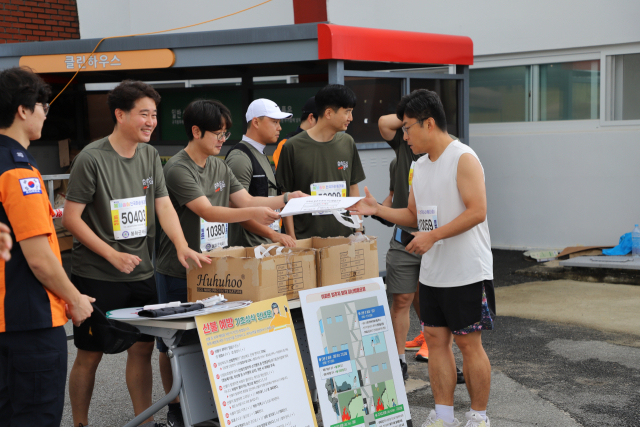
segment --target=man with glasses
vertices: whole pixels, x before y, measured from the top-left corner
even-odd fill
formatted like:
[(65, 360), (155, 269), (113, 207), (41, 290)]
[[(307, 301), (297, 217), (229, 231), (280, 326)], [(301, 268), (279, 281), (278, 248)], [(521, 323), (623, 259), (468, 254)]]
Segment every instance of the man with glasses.
[[(258, 197), (274, 197), (281, 193), (276, 184), (275, 171), (264, 151), (267, 144), (276, 144), (281, 130), (280, 120), (292, 117), (291, 113), (282, 112), (276, 103), (270, 100), (262, 98), (253, 101), (249, 106), (246, 114), (247, 130), (240, 143), (236, 144), (227, 154), (225, 162), (230, 168), (240, 183), (251, 196)], [(280, 233), (280, 220), (267, 225), (260, 224), (254, 221), (249, 221), (230, 225), (229, 242), (231, 246), (238, 246), (251, 247), (276, 242), (291, 247), (295, 246), (295, 240), (286, 234)]]
[[(428, 347), (422, 332), (411, 341), (405, 342), (410, 325), (410, 309), (412, 304), (420, 321), (419, 288), (419, 275), (422, 256), (407, 252), (403, 243), (410, 234), (416, 232), (417, 228), (395, 225), (386, 258), (387, 274), (386, 278), (387, 292), (392, 294), (393, 302), (391, 307), (392, 319), (398, 352), (403, 372), (407, 370), (405, 350), (418, 350), (414, 360), (421, 362), (428, 362), (429, 354)], [(410, 189), (413, 183), (413, 174), (415, 164), (424, 154), (414, 154), (404, 137), (403, 123), (394, 113), (380, 117), (378, 124), (380, 133), (382, 137), (396, 153), (396, 166), (392, 172), (393, 192), (393, 198), (390, 204), (386, 198), (382, 205), (396, 209), (407, 208), (408, 204)], [(463, 384), (465, 379), (461, 370), (457, 369), (457, 384)], [(450, 139), (457, 140), (455, 136), (449, 134)]]
[[(180, 224), (190, 248), (201, 253), (229, 245), (227, 229), (229, 223), (252, 221), (261, 226), (267, 226), (280, 218), (274, 210), (284, 207), (284, 196), (272, 197), (252, 197), (243, 187), (227, 164), (215, 156), (219, 154), (223, 144), (231, 135), (227, 130), (232, 126), (231, 114), (227, 107), (215, 100), (196, 100), (187, 106), (183, 114), (183, 121), (189, 140), (187, 147), (172, 157), (163, 168), (170, 199), (179, 217)], [(176, 301), (187, 302), (186, 270), (177, 259), (173, 243), (163, 231), (160, 236), (156, 268), (156, 278), (158, 286), (158, 300), (162, 303)], [(159, 339), (157, 346), (160, 352), (160, 371), (166, 394), (170, 391), (173, 380), (169, 358), (166, 354), (168, 348)], [(169, 405), (167, 421), (170, 426), (184, 426), (180, 408), (177, 399)], [(290, 198), (298, 197), (302, 193), (291, 193)], [(236, 208), (228, 208), (231, 202)]]
[(40, 77), (26, 69), (11, 68), (0, 72), (0, 230), (2, 236), (0, 246), (0, 402), (0, 425), (59, 427), (62, 417), (64, 402), (68, 352), (64, 326), (70, 317), (76, 326), (91, 315), (93, 299), (81, 294), (69, 280), (62, 266), (61, 257), (46, 189), (35, 160), (27, 150), (32, 140), (39, 140), (49, 107), (45, 102), (50, 94), (50, 88)]
[(472, 149), (449, 136), (446, 131), (446, 119), (441, 101), (434, 92), (420, 89), (402, 98), (397, 108), (397, 118), (401, 120), (405, 139), (414, 154), (427, 153), (416, 162), (407, 208), (395, 209), (379, 205), (365, 187), (367, 197), (350, 209), (353, 213), (378, 216), (400, 225), (419, 228), (406, 247), (407, 252), (422, 256), (419, 278), (420, 286), (420, 307), (424, 336), (430, 351), (429, 374), (435, 405), (423, 427), (457, 427), (461, 425), (454, 417), (454, 394), (456, 383), (455, 359), (451, 346), (454, 339), (462, 353), (464, 374), (471, 401), (471, 410), (465, 414), (467, 420), (466, 427), (490, 427), (490, 421), (486, 415), (491, 379), (491, 366), (481, 341), (482, 331), (492, 330), (495, 313), (495, 298), (493, 286), (493, 263), (486, 213), (487, 207), (484, 171), (478, 157)]
[[(157, 107), (161, 96), (149, 85), (139, 81), (125, 80), (110, 92), (107, 100), (114, 126), (112, 134), (86, 146), (72, 163), (62, 223), (75, 236), (72, 257), (71, 280), (80, 291), (96, 298), (96, 305), (104, 312), (125, 307), (138, 307), (158, 302), (152, 257), (155, 242), (156, 214), (163, 229), (173, 243), (176, 259), (186, 268), (188, 259), (192, 259), (201, 268), (201, 262), (211, 263), (207, 257), (189, 248), (175, 211), (168, 196), (159, 155), (156, 149), (148, 143), (157, 124)], [(78, 327), (74, 327), (74, 343), (79, 350), (70, 375), (69, 390), (74, 426), (88, 426), (88, 412), (95, 380), (95, 374), (103, 355), (103, 349), (89, 321)], [(154, 336), (144, 335), (128, 351), (126, 380), (136, 416), (148, 408), (152, 401), (152, 374), (151, 359)], [(151, 416), (145, 426), (155, 425)]]

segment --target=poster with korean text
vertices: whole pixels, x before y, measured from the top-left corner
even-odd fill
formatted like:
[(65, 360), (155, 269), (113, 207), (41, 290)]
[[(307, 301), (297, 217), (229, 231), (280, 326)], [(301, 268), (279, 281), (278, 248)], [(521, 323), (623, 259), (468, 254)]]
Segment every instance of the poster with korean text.
[(411, 419), (384, 286), (382, 278), (377, 278), (300, 291), (300, 298), (324, 427), (357, 427), (362, 426), (391, 427), (412, 426)]
[(284, 426), (317, 427), (314, 411), (286, 297), (279, 297), (254, 303), (247, 308), (196, 317), (196, 322), (221, 426)]

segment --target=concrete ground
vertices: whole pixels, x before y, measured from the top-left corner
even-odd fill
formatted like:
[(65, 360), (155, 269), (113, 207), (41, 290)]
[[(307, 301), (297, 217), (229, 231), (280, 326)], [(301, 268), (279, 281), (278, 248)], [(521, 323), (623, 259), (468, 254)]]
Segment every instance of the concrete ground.
[[(640, 426), (640, 287), (634, 286), (563, 281), (531, 282), (531, 278), (515, 272), (532, 265), (524, 260), (520, 251), (494, 251), (494, 270), (498, 317), (495, 323), (495, 331), (484, 333), (483, 340), (492, 365), (492, 387), (488, 411), (493, 427), (541, 426), (545, 427), (602, 426)], [(91, 426), (122, 426), (134, 416), (124, 380), (125, 354), (105, 356), (99, 369), (90, 414)], [(427, 364), (415, 362), (412, 352), (407, 352), (410, 379), (407, 383), (409, 405), (414, 426), (421, 426), (434, 404), (428, 380)], [(470, 404), (465, 385), (456, 387), (455, 401), (456, 417), (462, 421)], [(154, 355), (154, 401), (163, 395), (157, 368), (157, 351)], [(419, 323), (416, 314), (412, 311), (410, 338), (419, 333)], [(67, 398), (62, 426), (71, 426), (70, 407)], [(75, 358), (76, 348), (69, 342), (69, 370)], [(460, 354), (454, 346), (459, 367), (461, 363)], [(156, 419), (165, 422), (164, 411)]]

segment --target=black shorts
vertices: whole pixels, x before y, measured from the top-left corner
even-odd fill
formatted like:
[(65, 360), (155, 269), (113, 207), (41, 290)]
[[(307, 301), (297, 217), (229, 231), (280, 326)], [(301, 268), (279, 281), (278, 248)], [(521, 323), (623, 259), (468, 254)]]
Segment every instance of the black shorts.
[[(71, 281), (82, 294), (97, 298), (95, 303), (105, 314), (109, 311), (117, 309), (142, 306), (157, 303), (157, 295), (155, 279), (153, 276), (145, 280), (128, 282), (115, 282), (92, 279), (71, 275)], [(73, 326), (74, 338), (74, 343), (77, 348), (87, 351), (100, 351), (100, 346), (94, 340), (90, 332), (89, 322), (83, 322), (80, 327)], [(139, 341), (146, 342), (154, 342), (154, 336), (142, 334)]]
[(481, 330), (492, 330), (495, 316), (495, 294), (492, 280), (486, 280), (468, 285), (448, 288), (432, 287), (421, 284), (419, 301), (422, 324), (428, 327), (448, 327), (455, 335), (462, 335)]

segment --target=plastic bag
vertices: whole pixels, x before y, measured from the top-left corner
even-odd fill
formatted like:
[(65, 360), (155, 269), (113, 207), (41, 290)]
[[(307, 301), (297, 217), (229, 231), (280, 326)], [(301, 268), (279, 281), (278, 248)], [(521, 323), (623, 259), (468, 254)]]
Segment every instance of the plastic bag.
[(631, 253), (632, 249), (632, 237), (631, 233), (625, 233), (620, 237), (618, 245), (610, 249), (603, 249), (602, 251), (604, 255), (614, 256), (625, 255)]

